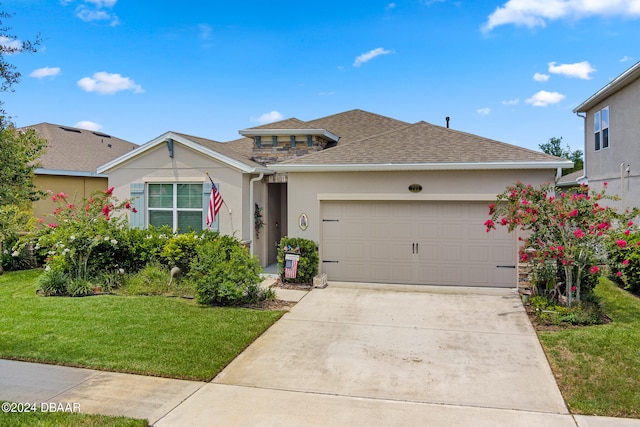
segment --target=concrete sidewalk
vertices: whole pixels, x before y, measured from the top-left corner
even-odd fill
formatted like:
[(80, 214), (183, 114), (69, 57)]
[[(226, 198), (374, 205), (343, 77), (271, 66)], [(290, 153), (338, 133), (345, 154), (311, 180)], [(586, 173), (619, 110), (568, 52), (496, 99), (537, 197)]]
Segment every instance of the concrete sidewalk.
[(155, 426), (337, 426), (347, 425), (518, 426), (640, 427), (640, 420), (633, 420), (569, 415), (534, 331), (514, 290), (372, 285), (331, 283), (328, 288), (304, 294), (294, 290), (278, 296), (301, 301), (209, 383), (175, 380), (0, 360), (0, 399), (21, 402), (80, 403), (81, 411), (146, 418)]

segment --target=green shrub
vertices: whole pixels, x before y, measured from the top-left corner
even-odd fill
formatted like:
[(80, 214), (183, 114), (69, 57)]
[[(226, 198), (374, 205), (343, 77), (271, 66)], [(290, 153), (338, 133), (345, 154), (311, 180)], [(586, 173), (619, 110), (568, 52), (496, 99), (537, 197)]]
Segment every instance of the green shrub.
[(79, 278), (72, 278), (67, 285), (67, 291), (68, 295), (76, 297), (80, 296), (93, 295), (93, 284), (87, 280)]
[(168, 284), (170, 280), (170, 271), (157, 263), (153, 263), (148, 265), (140, 271), (129, 276), (124, 287), (122, 289), (123, 292), (130, 295), (162, 295), (167, 293), (168, 289)]
[[(311, 240), (300, 238), (293, 238), (285, 237), (280, 240), (277, 259), (278, 263), (278, 271), (284, 280), (299, 283), (311, 283), (318, 272), (319, 262), (318, 244)], [(297, 277), (294, 279), (284, 279), (284, 273), (285, 251), (292, 251), (300, 254), (297, 271)]]
[(158, 227), (150, 226), (146, 229), (135, 228), (125, 229), (121, 236), (123, 245), (127, 250), (122, 259), (116, 261), (127, 273), (134, 273), (143, 269), (147, 264), (154, 263), (158, 263), (163, 260), (161, 254), (166, 243), (173, 235), (171, 227), (167, 226)]
[(161, 255), (166, 261), (170, 267), (178, 266), (184, 274), (187, 274), (190, 267), (191, 260), (196, 256), (196, 248), (203, 242), (209, 240), (214, 240), (219, 233), (206, 230), (199, 233), (192, 232), (174, 235), (165, 243)]
[(267, 298), (267, 293), (259, 288), (261, 268), (256, 257), (251, 257), (246, 248), (242, 246), (238, 240), (230, 236), (220, 235), (213, 239), (204, 240), (196, 249), (196, 257), (192, 260), (187, 278), (194, 284), (196, 290), (198, 302), (207, 305), (239, 305), (258, 302)]
[(38, 279), (38, 293), (44, 296), (58, 296), (67, 294), (67, 285), (70, 279), (69, 276), (62, 271), (58, 270), (49, 270), (40, 275)]
[(589, 325), (602, 323), (603, 313), (599, 300), (594, 294), (590, 294), (588, 297), (571, 307), (564, 306), (544, 296), (535, 296), (531, 298), (531, 304), (535, 310), (536, 316), (541, 323), (552, 325), (568, 324), (577, 325)]
[[(640, 295), (640, 233), (637, 232), (626, 235), (620, 232), (614, 240), (607, 247), (607, 253), (610, 270), (610, 279), (625, 289), (636, 294)], [(622, 239), (626, 242), (626, 246), (620, 247), (616, 242)]]

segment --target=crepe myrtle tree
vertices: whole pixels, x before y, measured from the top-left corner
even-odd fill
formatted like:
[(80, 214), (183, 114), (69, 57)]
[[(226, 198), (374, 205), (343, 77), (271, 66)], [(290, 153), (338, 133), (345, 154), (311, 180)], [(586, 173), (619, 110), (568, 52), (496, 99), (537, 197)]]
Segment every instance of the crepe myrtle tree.
[(128, 229), (127, 219), (118, 213), (126, 210), (137, 211), (132, 206), (130, 200), (118, 201), (113, 195), (113, 186), (105, 191), (97, 190), (77, 204), (70, 200), (68, 195), (62, 192), (51, 196), (52, 200), (58, 205), (52, 213), (53, 222), (40, 221), (47, 224), (41, 231), (36, 247), (47, 252), (45, 271), (59, 270), (77, 279), (87, 280), (90, 273), (99, 273), (108, 268), (116, 268), (118, 248), (120, 244), (119, 240), (122, 230)]
[(620, 213), (616, 210), (606, 205), (606, 200), (617, 200), (616, 196), (606, 195), (606, 184), (601, 192), (589, 192), (588, 185), (581, 186), (571, 193), (556, 193), (550, 184), (544, 184), (538, 187), (517, 182), (498, 195), (496, 202), (489, 205), (490, 218), (484, 223), (488, 233), (498, 225), (507, 227), (509, 231), (522, 230), (527, 237), (520, 237), (522, 244), (519, 250), (521, 261), (530, 261), (535, 268), (542, 268), (549, 263), (561, 266), (565, 274), (565, 293), (567, 305), (571, 306), (574, 300), (580, 301), (583, 295), (592, 289), (582, 289), (587, 275), (600, 275), (604, 249), (608, 241), (615, 239), (615, 244), (621, 247), (628, 245), (624, 239), (615, 238), (617, 229), (629, 234), (634, 226), (632, 219), (640, 213), (637, 208)]

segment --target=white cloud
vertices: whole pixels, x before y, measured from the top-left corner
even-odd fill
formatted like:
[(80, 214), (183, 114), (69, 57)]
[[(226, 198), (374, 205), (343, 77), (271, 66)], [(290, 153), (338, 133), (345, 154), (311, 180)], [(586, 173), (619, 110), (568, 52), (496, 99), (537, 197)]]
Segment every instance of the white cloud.
[(623, 62), (628, 62), (633, 60), (633, 58), (625, 55), (624, 57), (620, 59), (620, 62), (625, 63)]
[(120, 74), (103, 72), (97, 72), (91, 77), (85, 77), (78, 81), (77, 83), (79, 87), (88, 92), (96, 92), (102, 94), (112, 94), (124, 90), (131, 90), (135, 93), (142, 93), (143, 91), (142, 87), (129, 78), (121, 76)]
[(486, 116), (490, 114), (491, 113), (491, 109), (487, 107), (483, 108), (481, 108), (476, 110), (477, 113), (482, 116)]
[(265, 113), (256, 119), (251, 119), (258, 122), (262, 124), (265, 124), (281, 120), (283, 119), (283, 115), (279, 112), (274, 110), (268, 113)]
[(79, 121), (73, 126), (80, 129), (83, 129), (93, 131), (98, 131), (102, 129), (102, 125), (99, 124), (91, 121)]
[(545, 107), (549, 105), (559, 103), (566, 96), (557, 92), (550, 92), (542, 90), (536, 93), (530, 98), (524, 101), (527, 103), (537, 107)]
[(41, 79), (47, 77), (52, 77), (56, 76), (60, 74), (61, 70), (59, 67), (44, 67), (35, 70), (28, 76)]
[(392, 51), (381, 48), (377, 48), (362, 54), (355, 59), (353, 66), (358, 67), (363, 64), (379, 56), (392, 53)]
[(640, 0), (611, 0), (607, 1), (599, 0), (509, 0), (503, 5), (498, 7), (488, 18), (482, 28), (485, 32), (490, 31), (498, 26), (512, 24), (531, 28), (538, 27), (545, 27), (548, 21), (563, 19), (577, 20), (591, 16), (611, 16), (618, 15), (633, 18), (640, 17)]
[(14, 53), (17, 51), (21, 50), (23, 46), (21, 41), (17, 39), (12, 39), (8, 37), (4, 36), (0, 36), (0, 45), (2, 48), (2, 54), (7, 54)]
[(513, 106), (518, 104), (520, 100), (518, 99), (520, 98), (516, 98), (512, 100), (508, 100), (502, 101), (502, 104), (508, 106)]
[(564, 75), (570, 77), (575, 77), (587, 80), (591, 79), (590, 74), (596, 71), (587, 61), (577, 63), (571, 64), (562, 64), (558, 65), (554, 62), (550, 62), (548, 70), (551, 73)]
[(549, 80), (550, 76), (545, 74), (539, 73), (536, 72), (533, 77), (534, 80), (540, 82), (545, 82)]
[[(109, 21), (110, 26), (115, 26), (119, 24), (119, 20), (118, 16), (112, 13), (111, 10), (116, 4), (118, 0), (81, 0), (79, 5), (76, 8), (76, 16), (80, 19), (86, 22), (101, 21)], [(62, 0), (61, 4), (65, 6), (74, 2), (72, 0)]]
[(198, 27), (200, 34), (200, 38), (203, 40), (208, 40), (211, 38), (212, 32), (212, 28), (210, 25), (204, 24), (199, 24)]

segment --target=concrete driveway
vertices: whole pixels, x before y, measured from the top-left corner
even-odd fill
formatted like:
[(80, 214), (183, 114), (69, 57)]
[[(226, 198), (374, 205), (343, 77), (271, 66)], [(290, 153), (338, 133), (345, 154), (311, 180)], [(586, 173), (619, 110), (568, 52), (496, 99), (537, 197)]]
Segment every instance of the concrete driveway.
[(577, 422), (569, 415), (534, 331), (514, 290), (330, 283), (327, 289), (313, 290), (288, 313), (228, 366), (210, 383), (204, 386), (155, 424), (156, 426), (265, 425), (289, 426), (374, 425), (575, 426)]

